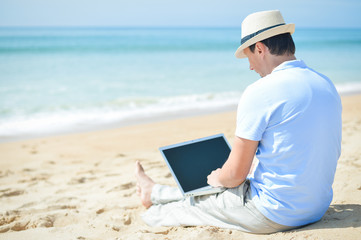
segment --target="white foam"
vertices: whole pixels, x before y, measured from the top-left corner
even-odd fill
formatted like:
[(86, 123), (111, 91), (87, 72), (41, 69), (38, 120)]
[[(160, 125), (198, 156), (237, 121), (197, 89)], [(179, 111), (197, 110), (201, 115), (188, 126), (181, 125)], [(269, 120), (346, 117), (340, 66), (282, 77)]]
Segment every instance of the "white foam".
[(14, 139), (20, 139), (35, 136), (41, 136), (60, 133), (73, 132), (103, 128), (111, 126), (120, 126), (149, 121), (155, 119), (167, 119), (187, 115), (193, 115), (215, 111), (228, 110), (231, 106), (234, 111), (241, 95), (241, 92), (228, 92), (224, 93), (215, 94), (189, 95), (163, 98), (123, 99), (114, 104), (86, 110), (82, 109), (62, 110), (34, 114), (30, 116), (18, 116), (0, 120), (0, 141), (8, 141)]
[(360, 94), (361, 92), (361, 82), (348, 82), (350, 83), (336, 84), (336, 88), (340, 95), (345, 95)]
[[(242, 92), (224, 92), (215, 94), (188, 95), (171, 97), (157, 98), (148, 98), (118, 99), (107, 105), (104, 105), (90, 109), (66, 109), (49, 112), (45, 112), (24, 116), (16, 116), (0, 119), (0, 141), (7, 141), (15, 139), (21, 139), (36, 136), (41, 136), (62, 133), (85, 131), (95, 129), (113, 127), (145, 122), (157, 119), (168, 119), (181, 116), (192, 115), (225, 110), (235, 110)], [(361, 82), (353, 82), (355, 83), (337, 84), (336, 88), (340, 95), (347, 95), (361, 93)]]

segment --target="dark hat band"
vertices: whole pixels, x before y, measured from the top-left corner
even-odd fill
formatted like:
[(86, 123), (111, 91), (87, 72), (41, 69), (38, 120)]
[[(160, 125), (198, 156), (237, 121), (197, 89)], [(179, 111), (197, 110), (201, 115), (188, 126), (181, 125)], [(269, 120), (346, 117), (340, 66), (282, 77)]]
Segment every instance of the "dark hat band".
[(246, 36), (241, 39), (241, 45), (250, 39), (263, 32), (270, 29), (283, 25), (285, 25), (285, 23), (281, 23), (283, 24), (278, 24), (273, 26), (262, 29), (254, 33), (250, 34)]

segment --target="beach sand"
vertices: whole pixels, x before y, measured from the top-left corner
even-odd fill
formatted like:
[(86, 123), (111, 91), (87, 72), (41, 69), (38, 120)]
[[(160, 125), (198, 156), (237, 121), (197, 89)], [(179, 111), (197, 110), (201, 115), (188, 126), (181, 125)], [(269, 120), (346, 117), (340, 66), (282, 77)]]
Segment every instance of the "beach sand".
[(358, 239), (361, 235), (361, 95), (343, 96), (343, 130), (342, 153), (337, 170), (334, 185), (334, 198), (329, 209), (320, 222), (295, 230), (268, 235), (257, 235), (244, 233), (237, 231), (207, 226), (199, 227), (162, 227), (152, 228), (145, 225), (139, 216), (146, 210), (140, 203), (135, 188), (134, 165), (137, 160), (141, 161), (146, 171), (157, 183), (176, 185), (158, 150), (158, 147), (223, 132), (232, 144), (234, 136), (236, 112), (228, 112), (131, 126), (108, 130), (48, 137), (0, 144), (0, 239), (174, 239), (347, 239)]

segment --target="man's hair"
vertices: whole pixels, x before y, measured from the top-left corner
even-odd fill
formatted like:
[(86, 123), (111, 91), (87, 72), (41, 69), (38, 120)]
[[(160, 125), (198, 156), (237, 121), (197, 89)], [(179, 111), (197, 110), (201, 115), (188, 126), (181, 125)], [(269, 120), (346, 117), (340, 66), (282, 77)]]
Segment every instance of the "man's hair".
[[(295, 46), (294, 42), (290, 33), (285, 33), (283, 34), (277, 35), (266, 39), (261, 41), (261, 42), (269, 48), (271, 54), (276, 55), (282, 55), (286, 54), (288, 55), (295, 54)], [(253, 54), (255, 49), (255, 44), (248, 46)]]

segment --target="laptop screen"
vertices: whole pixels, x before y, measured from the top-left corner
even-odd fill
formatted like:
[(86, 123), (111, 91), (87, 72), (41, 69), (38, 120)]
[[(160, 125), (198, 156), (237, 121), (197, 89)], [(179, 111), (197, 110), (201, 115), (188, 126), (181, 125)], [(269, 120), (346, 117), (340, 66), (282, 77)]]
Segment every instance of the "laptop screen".
[(181, 186), (184, 192), (186, 192), (207, 186), (207, 176), (214, 170), (222, 167), (224, 163), (227, 159), (230, 153), (230, 148), (223, 134), (217, 135), (201, 139), (191, 141), (161, 148), (160, 149), (168, 163), (173, 175)]

